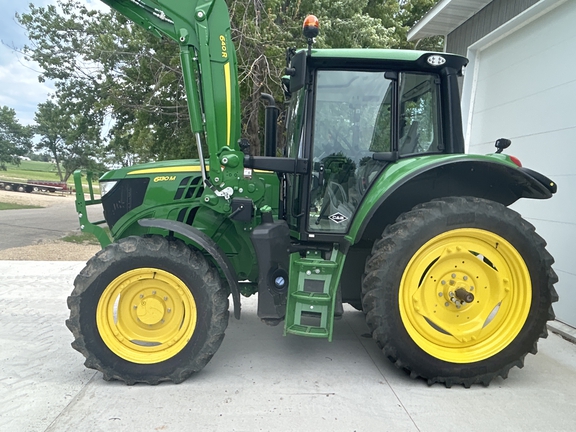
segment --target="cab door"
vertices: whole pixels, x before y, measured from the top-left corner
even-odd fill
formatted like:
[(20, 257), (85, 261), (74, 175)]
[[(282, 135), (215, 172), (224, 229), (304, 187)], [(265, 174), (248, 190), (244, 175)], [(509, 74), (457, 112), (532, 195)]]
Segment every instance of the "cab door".
[(307, 218), (307, 231), (313, 236), (327, 234), (345, 234), (359, 204), (370, 185), (385, 165), (385, 162), (374, 160), (372, 156), (375, 152), (391, 152), (391, 146), (394, 91), (396, 85), (395, 80), (387, 78), (384, 71), (342, 70), (318, 70), (315, 76), (315, 100), (311, 143), (312, 175), (309, 187), (309, 204)]

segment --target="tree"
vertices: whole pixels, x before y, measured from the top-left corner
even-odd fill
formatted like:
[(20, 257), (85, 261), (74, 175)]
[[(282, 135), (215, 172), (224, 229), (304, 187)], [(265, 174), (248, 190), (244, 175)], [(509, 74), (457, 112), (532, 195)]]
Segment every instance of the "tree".
[[(196, 157), (197, 153), (189, 125), (188, 112), (177, 46), (171, 41), (157, 38), (114, 12), (106, 13), (87, 10), (85, 6), (73, 0), (58, 0), (58, 6), (30, 7), (30, 12), (16, 17), (26, 29), (31, 43), (23, 49), (26, 55), (37, 62), (44, 71), (40, 79), (53, 79), (56, 84), (56, 97), (63, 108), (69, 103), (96, 128), (108, 118), (111, 125), (108, 135), (106, 152), (110, 162), (125, 164), (160, 159)], [(237, 50), (243, 136), (251, 142), (253, 154), (260, 154), (263, 119), (261, 92), (272, 93), (278, 101), (282, 99), (280, 81), (285, 65), (285, 49), (291, 46), (303, 46), (305, 42), (301, 34), (301, 23), (308, 13), (316, 14), (321, 20), (321, 31), (316, 47), (323, 48), (372, 47), (377, 48), (409, 48), (415, 45), (406, 41), (407, 31), (436, 0), (303, 0), (296, 2), (285, 0), (226, 0), (230, 12), (233, 41)], [(418, 47), (430, 49), (435, 42), (424, 41)]]
[(385, 27), (394, 29), (391, 36), (393, 40), (389, 48), (410, 49), (417, 49), (436, 51), (441, 51), (443, 47), (443, 41), (441, 37), (430, 37), (417, 42), (408, 42), (407, 35), (409, 31), (439, 0), (368, 0), (365, 11), (371, 16), (379, 18)]
[(58, 101), (48, 100), (47, 102), (39, 104), (35, 117), (36, 126), (34, 128), (35, 133), (41, 137), (36, 149), (48, 150), (55, 162), (60, 180), (67, 181), (71, 174), (77, 169), (83, 168), (95, 170), (103, 170), (102, 164), (97, 162), (101, 153), (99, 146), (99, 128), (94, 126), (82, 113), (77, 114), (74, 110), (69, 110), (70, 106), (58, 104)]
[(140, 161), (175, 158), (188, 158), (198, 156), (191, 131), (183, 79), (180, 64), (178, 47), (170, 40), (156, 38), (138, 27), (117, 17), (119, 30), (108, 46), (104, 44), (96, 44), (95, 50), (108, 53), (104, 67), (106, 79), (106, 103), (114, 123), (109, 135), (110, 140), (108, 151), (116, 156), (114, 161), (125, 165), (132, 161)]
[(109, 131), (107, 153), (109, 162), (125, 164), (159, 159), (193, 157), (197, 154), (190, 129), (187, 107), (177, 46), (171, 41), (157, 38), (113, 12), (107, 13), (88, 10), (83, 4), (70, 0), (59, 0), (58, 6), (36, 7), (31, 4), (29, 13), (18, 15), (17, 19), (27, 30), (31, 43), (23, 51), (43, 68), (43, 73), (39, 79), (53, 79), (56, 84), (56, 96), (62, 106), (72, 103), (94, 126), (102, 124), (106, 118), (112, 126)]
[(6, 170), (6, 163), (12, 163), (19, 165), (20, 161), (19, 156), (24, 156), (32, 147), (32, 133), (30, 127), (21, 125), (16, 118), (16, 111), (6, 106), (0, 107), (0, 170)]

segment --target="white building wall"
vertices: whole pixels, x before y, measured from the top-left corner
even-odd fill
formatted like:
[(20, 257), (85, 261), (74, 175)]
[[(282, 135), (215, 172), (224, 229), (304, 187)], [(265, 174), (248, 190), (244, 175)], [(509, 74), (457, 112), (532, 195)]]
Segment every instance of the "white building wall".
[(522, 200), (512, 206), (537, 228), (537, 232), (547, 240), (549, 250), (556, 259), (555, 269), (561, 279), (557, 286), (561, 301), (555, 305), (557, 319), (576, 327), (576, 265), (573, 258), (573, 244), (576, 239), (576, 120), (576, 1), (543, 1), (540, 7), (519, 16), (505, 28), (499, 30), (472, 46), (469, 55), (473, 60), (466, 73), (463, 98), (465, 114), (465, 125), (468, 148), (470, 153), (489, 153), (494, 151), (494, 141), (502, 136), (512, 140), (512, 146), (504, 152), (518, 157), (524, 165), (548, 176), (558, 183), (558, 193), (550, 200)]

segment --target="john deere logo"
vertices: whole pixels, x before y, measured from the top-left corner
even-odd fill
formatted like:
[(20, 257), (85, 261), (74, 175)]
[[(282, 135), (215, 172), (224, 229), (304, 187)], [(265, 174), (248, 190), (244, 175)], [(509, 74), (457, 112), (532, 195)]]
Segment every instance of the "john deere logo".
[(348, 217), (338, 212), (329, 216), (329, 219), (336, 223), (341, 223), (349, 219), (348, 218)]

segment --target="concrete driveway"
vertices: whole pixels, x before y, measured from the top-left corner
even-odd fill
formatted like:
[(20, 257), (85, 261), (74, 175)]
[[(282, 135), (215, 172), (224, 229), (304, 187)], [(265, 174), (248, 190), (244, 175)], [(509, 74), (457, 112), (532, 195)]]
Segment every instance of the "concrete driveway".
[(576, 346), (553, 334), (539, 343), (540, 351), (536, 356), (527, 356), (525, 369), (513, 369), (507, 380), (496, 379), (488, 388), (480, 386), (447, 389), (439, 385), (429, 387), (422, 380), (412, 380), (383, 357), (373, 341), (365, 336), (367, 331), (362, 313), (347, 308), (343, 319), (336, 322), (334, 342), (301, 338), (294, 336), (282, 337), (282, 327), (267, 327), (256, 318), (254, 298), (243, 299), (243, 318), (239, 321), (231, 318), (224, 343), (204, 370), (180, 385), (165, 383), (155, 387), (143, 385), (129, 387), (117, 382), (104, 382), (100, 373), (84, 368), (82, 356), (69, 346), (73, 338), (63, 323), (68, 315), (66, 299), (72, 289), (72, 281), (84, 264), (76, 262), (0, 262), (0, 431), (11, 431), (363, 431), (576, 431)]
[[(0, 212), (0, 250), (37, 244), (41, 240), (51, 240), (58, 239), (74, 231), (81, 231), (75, 207), (75, 200), (73, 195), (55, 195), (48, 206), (41, 208), (8, 210)], [(90, 220), (94, 221), (103, 219), (101, 207), (95, 206), (88, 209)], [(35, 194), (24, 194), (34, 199)], [(11, 192), (8, 194), (17, 194), (17, 192)]]

